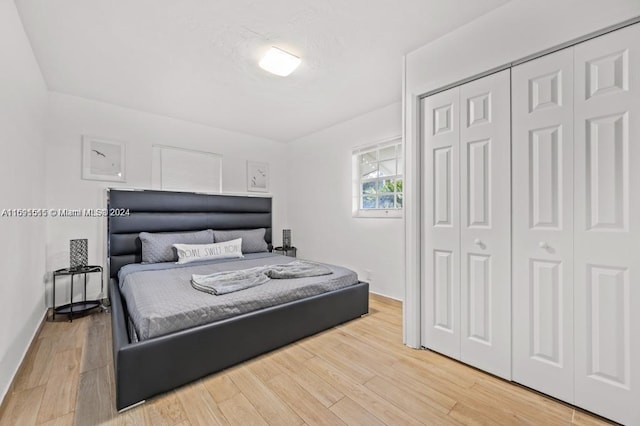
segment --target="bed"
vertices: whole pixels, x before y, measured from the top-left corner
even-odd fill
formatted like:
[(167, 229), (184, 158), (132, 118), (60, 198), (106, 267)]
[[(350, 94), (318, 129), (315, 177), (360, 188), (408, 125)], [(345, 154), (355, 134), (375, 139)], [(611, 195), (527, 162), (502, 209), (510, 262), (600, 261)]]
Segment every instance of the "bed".
[[(156, 191), (110, 189), (108, 193), (107, 259), (110, 280), (109, 289), (112, 311), (113, 352), (117, 410), (122, 410), (152, 397), (305, 337), (361, 316), (368, 312), (368, 284), (357, 281), (353, 284), (338, 286), (334, 289), (289, 301), (283, 301), (205, 323), (191, 326), (185, 329), (143, 332), (143, 339), (139, 340), (118, 280), (118, 273), (122, 270), (142, 268), (142, 245), (137, 235), (141, 232), (186, 232), (206, 229), (229, 230), (265, 228), (265, 240), (271, 246), (272, 198)], [(252, 266), (256, 262), (282, 263), (293, 259), (266, 253), (246, 257), (247, 265)], [(175, 274), (188, 274), (205, 266), (197, 264)], [(164, 271), (155, 269), (156, 278), (160, 279)], [(255, 290), (258, 295), (267, 288)], [(255, 260), (261, 256), (268, 259)], [(335, 267), (338, 272), (344, 268)]]

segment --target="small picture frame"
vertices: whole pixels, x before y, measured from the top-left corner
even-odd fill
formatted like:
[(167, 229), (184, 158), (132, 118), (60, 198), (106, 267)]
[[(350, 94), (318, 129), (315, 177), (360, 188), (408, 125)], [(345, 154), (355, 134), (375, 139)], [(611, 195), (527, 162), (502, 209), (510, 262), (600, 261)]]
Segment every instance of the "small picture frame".
[(84, 135), (82, 137), (82, 179), (89, 180), (111, 181), (118, 182), (126, 182), (126, 145), (124, 142), (108, 140)]
[(247, 161), (247, 190), (253, 192), (269, 192), (269, 165), (268, 163), (252, 161)]

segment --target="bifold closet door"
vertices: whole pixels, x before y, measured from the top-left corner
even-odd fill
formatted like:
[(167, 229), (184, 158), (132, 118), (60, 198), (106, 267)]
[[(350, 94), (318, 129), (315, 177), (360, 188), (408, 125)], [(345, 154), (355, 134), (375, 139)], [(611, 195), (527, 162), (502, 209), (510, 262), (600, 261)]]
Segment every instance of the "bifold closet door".
[(504, 378), (511, 378), (511, 324), (510, 183), (510, 70), (505, 70), (460, 86), (460, 234), (461, 354), (461, 361)]
[(423, 301), (423, 317), (422, 340), (425, 347), (460, 360), (460, 235), (459, 210), (459, 87), (422, 99), (422, 114), (423, 186), (422, 265)]
[(505, 378), (509, 378), (511, 369), (510, 358), (510, 142), (510, 84), (509, 71), (503, 71), (432, 96), (422, 100), (423, 198), (423, 312), (423, 345), (429, 348)]
[(640, 23), (577, 45), (575, 49), (575, 208), (574, 226), (575, 238), (575, 404), (625, 424), (640, 425)]
[(568, 402), (573, 402), (574, 371), (573, 336), (573, 49), (569, 48), (514, 67), (512, 71), (513, 228), (513, 380)]

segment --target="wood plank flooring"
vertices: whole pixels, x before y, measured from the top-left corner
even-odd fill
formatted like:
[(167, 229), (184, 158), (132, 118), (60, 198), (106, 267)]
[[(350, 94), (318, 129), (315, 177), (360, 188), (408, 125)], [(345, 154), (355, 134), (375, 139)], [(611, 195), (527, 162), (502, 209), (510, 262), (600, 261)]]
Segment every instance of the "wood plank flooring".
[(68, 322), (46, 322), (28, 354), (14, 382), (13, 391), (5, 398), (0, 425), (317, 425), (468, 425), (489, 424), (588, 425), (607, 424), (604, 420), (521, 387), (496, 378), (432, 352), (413, 350), (402, 345), (400, 302), (371, 295), (369, 315), (332, 329), (149, 400), (145, 404), (119, 414), (115, 411), (110, 319), (109, 314), (95, 314)]

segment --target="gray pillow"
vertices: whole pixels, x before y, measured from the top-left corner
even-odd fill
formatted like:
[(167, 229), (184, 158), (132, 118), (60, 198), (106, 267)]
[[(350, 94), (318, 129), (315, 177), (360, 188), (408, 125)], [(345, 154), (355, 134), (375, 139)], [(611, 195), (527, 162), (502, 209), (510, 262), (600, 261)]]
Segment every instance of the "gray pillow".
[(258, 228), (260, 229), (244, 230), (234, 230), (226, 231), (214, 230), (214, 238), (216, 243), (233, 240), (238, 238), (242, 238), (242, 253), (268, 252), (268, 246), (265, 238), (266, 228)]
[(173, 244), (209, 244), (214, 243), (213, 230), (209, 229), (208, 230), (189, 232), (178, 232), (156, 233), (140, 232), (139, 237), (142, 243), (142, 263), (176, 262), (178, 259), (176, 251), (173, 247)]

